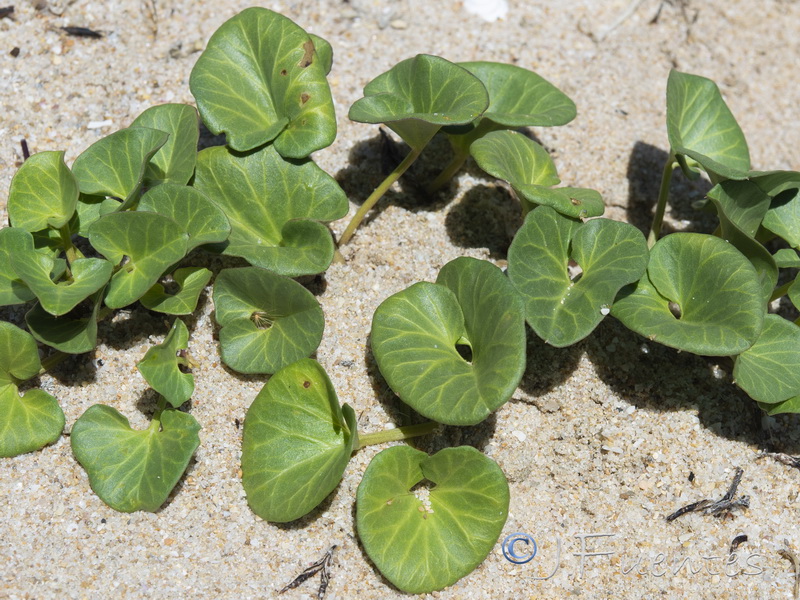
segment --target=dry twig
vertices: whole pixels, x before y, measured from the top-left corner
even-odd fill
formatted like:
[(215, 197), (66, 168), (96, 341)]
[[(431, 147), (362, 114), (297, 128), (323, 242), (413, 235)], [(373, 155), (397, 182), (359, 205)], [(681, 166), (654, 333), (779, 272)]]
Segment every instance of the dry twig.
[(743, 474), (743, 470), (737, 467), (733, 481), (724, 496), (719, 501), (714, 501), (707, 499), (692, 503), (683, 507), (666, 517), (666, 521), (672, 521), (687, 513), (701, 511), (706, 515), (720, 516), (729, 513), (735, 508), (745, 508), (749, 507), (749, 496), (744, 495), (734, 499), (735, 494), (741, 480)]

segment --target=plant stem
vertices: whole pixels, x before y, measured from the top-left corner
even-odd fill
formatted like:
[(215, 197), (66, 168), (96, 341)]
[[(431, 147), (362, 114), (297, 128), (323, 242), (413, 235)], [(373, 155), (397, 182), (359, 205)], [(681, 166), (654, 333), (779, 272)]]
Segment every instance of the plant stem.
[(403, 160), (372, 193), (362, 205), (354, 216), (341, 236), (339, 242), (340, 246), (346, 244), (351, 238), (355, 230), (362, 221), (366, 214), (411, 165), (418, 157), (426, 144), (423, 144), (416, 148), (413, 148)]
[(56, 351), (41, 361), (41, 368), (38, 374), (41, 375), (45, 373), (68, 358), (71, 355), (60, 351)]
[(431, 433), (441, 426), (438, 422), (429, 421), (421, 424), (405, 426), (373, 433), (359, 435), (359, 443), (358, 450), (366, 446), (384, 443), (392, 441), (398, 441)]
[(652, 248), (655, 244), (659, 237), (669, 193), (672, 172), (676, 166), (675, 155), (671, 152), (667, 159), (662, 173), (662, 177), (657, 205), (648, 239), (648, 248)]
[(443, 187), (461, 168), (466, 161), (469, 155), (469, 149), (467, 148), (456, 152), (450, 162), (426, 188), (426, 191), (431, 194), (434, 193)]
[(72, 244), (71, 235), (67, 224), (58, 229), (66, 253), (67, 263), (71, 266), (74, 261), (81, 258), (84, 258), (83, 254)]
[(154, 429), (156, 431), (160, 431), (160, 422), (161, 416), (166, 407), (166, 400), (163, 395), (159, 395), (159, 399), (158, 401), (156, 410), (151, 420), (150, 429)]
[(780, 298), (786, 294), (791, 286), (794, 284), (794, 280), (786, 283), (776, 288), (773, 292), (768, 302), (772, 302), (777, 299)]

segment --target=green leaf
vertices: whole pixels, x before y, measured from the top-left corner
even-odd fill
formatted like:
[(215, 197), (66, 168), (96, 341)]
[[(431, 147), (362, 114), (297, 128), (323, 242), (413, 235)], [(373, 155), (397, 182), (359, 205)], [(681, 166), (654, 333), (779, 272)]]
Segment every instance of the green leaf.
[(149, 161), (156, 151), (164, 145), (169, 137), (168, 133), (144, 127), (135, 127), (115, 132), (97, 141), (76, 158), (72, 170), (79, 183), (81, 194), (114, 197), (122, 200), (117, 210), (124, 210), (132, 206), (138, 199), (138, 193), (142, 184)]
[(272, 376), (250, 406), (244, 423), (242, 451), (242, 481), (249, 505), (256, 514), (267, 521), (288, 522), (305, 515), (323, 501), (338, 484), (357, 444), (356, 419), (353, 409), (347, 405), (340, 407), (336, 393), (325, 371), (317, 362), (310, 359), (302, 359), (283, 368)]
[(173, 315), (189, 315), (195, 311), (201, 293), (210, 280), (213, 274), (210, 270), (200, 267), (185, 267), (176, 270), (172, 275), (172, 279), (180, 290), (174, 294), (167, 293), (163, 285), (159, 283), (154, 284), (140, 299), (142, 305), (151, 310)]
[(488, 133), (471, 144), (470, 153), (482, 169), (493, 176), (507, 181), (513, 188), (521, 200), (538, 205), (548, 206), (569, 217), (582, 218), (602, 215), (605, 210), (601, 195), (594, 190), (568, 187), (551, 189), (560, 182), (554, 165), (546, 150), (540, 145), (519, 132), (504, 130)]
[(758, 275), (751, 263), (731, 244), (714, 236), (691, 233), (674, 233), (658, 241), (651, 250), (647, 273), (636, 285), (623, 288), (614, 303), (611, 314), (632, 330), (658, 343), (697, 354), (714, 356), (739, 354), (751, 346), (761, 331), (765, 309)]
[[(374, 313), (371, 334), (372, 348), (381, 373), (396, 394), (419, 413), (438, 422), (453, 425), (475, 425), (509, 400), (520, 380), (525, 366), (524, 306), (520, 297), (500, 270), (489, 262), (463, 257), (452, 261), (443, 267), (435, 284), (420, 282), (386, 299)], [(471, 347), (472, 361), (463, 358), (457, 349), (458, 345)]]
[(330, 43), (326, 40), (312, 33), (308, 33), (309, 36), (314, 45), (314, 48), (318, 58), (322, 66), (326, 76), (329, 74), (333, 64), (333, 49)]
[(24, 315), (27, 326), (34, 338), (42, 343), (62, 352), (70, 354), (79, 354), (93, 350), (97, 342), (97, 319), (101, 304), (101, 300), (105, 287), (89, 299), (65, 315), (55, 316), (44, 310), (38, 302)]
[(721, 237), (728, 241), (750, 260), (758, 274), (764, 301), (768, 301), (778, 280), (778, 268), (772, 256), (766, 248), (754, 238), (769, 205), (769, 198), (756, 185), (749, 181), (725, 180), (711, 189), (707, 195), (716, 208), (720, 223)]
[(347, 197), (334, 179), (310, 160), (286, 161), (269, 145), (256, 152), (244, 155), (234, 153), (222, 147), (211, 147), (199, 153), (195, 186), (223, 210), (231, 225), (231, 233), (222, 250), (223, 254), (243, 257), (252, 264), (289, 276), (321, 273), (328, 267), (333, 257), (334, 247), (330, 231), (320, 221), (330, 221), (343, 217), (348, 209)]
[(145, 212), (116, 212), (104, 216), (93, 223), (89, 229), (89, 238), (92, 245), (115, 265), (120, 263), (125, 255), (129, 260), (113, 275), (104, 303), (110, 308), (121, 308), (136, 301), (153, 286), (165, 270), (185, 256), (189, 237), (175, 221), (155, 213)]
[(78, 182), (64, 162), (64, 151), (48, 151), (35, 154), (26, 160), (13, 177), (9, 191), (7, 208), (11, 225), (33, 233), (49, 226), (58, 229), (67, 223), (74, 213), (78, 198)]
[(23, 396), (19, 396), (18, 383), (36, 376), (41, 368), (37, 346), (30, 334), (8, 322), (0, 321), (0, 457), (10, 457), (36, 450), (57, 440), (60, 436), (65, 423), (65, 417), (55, 398), (40, 389), (29, 389)]
[[(356, 506), (356, 524), (359, 537), (369, 558), (389, 581), (404, 592), (422, 594), (445, 588), (472, 572), (486, 557), (495, 545), (506, 521), (509, 504), (509, 488), (504, 474), (496, 463), (472, 447), (465, 446), (444, 449), (431, 456), (407, 446), (395, 446), (378, 453), (370, 463), (358, 488)], [(429, 492), (429, 507), (412, 492), (414, 486), (426, 479), (435, 485)]]
[(137, 368), (150, 386), (167, 400), (176, 409), (190, 398), (194, 390), (194, 382), (193, 375), (180, 371), (178, 352), (187, 348), (189, 335), (187, 327), (181, 319), (176, 319), (172, 327), (162, 343), (152, 347), (148, 350), (142, 360), (137, 363)]
[(76, 259), (71, 266), (71, 280), (56, 283), (50, 277), (56, 266), (56, 259), (32, 250), (28, 250), (12, 254), (11, 264), (18, 275), (36, 295), (42, 308), (51, 314), (57, 316), (66, 314), (81, 302), (107, 284), (112, 274), (113, 265), (106, 260), (95, 258)]
[(575, 103), (555, 86), (534, 72), (514, 65), (501, 63), (476, 61), (457, 63), (478, 78), (486, 87), (489, 97), (489, 105), (483, 115), (483, 119), (488, 119), (501, 126), (511, 128), (535, 126), (554, 126), (567, 124), (574, 119), (577, 113)]
[(113, 198), (106, 198), (102, 196), (94, 196), (81, 194), (76, 209), (76, 215), (77, 219), (75, 225), (72, 229), (75, 232), (84, 237), (88, 237), (89, 226), (102, 216), (118, 211), (122, 205), (119, 201)]
[(185, 470), (200, 441), (198, 435), (200, 426), (191, 415), (174, 410), (166, 410), (144, 430), (133, 430), (126, 418), (113, 408), (102, 405), (92, 405), (75, 423), (71, 432), (71, 444), (74, 455), (87, 472), (92, 489), (109, 507), (122, 512), (145, 511), (154, 512), (163, 504)]
[(325, 76), (330, 66), (330, 53), (326, 50), (322, 60), (315, 51), (314, 43), (307, 33), (288, 18), (264, 8), (254, 7), (244, 10), (226, 22), (213, 34), (191, 73), (190, 86), (203, 121), (214, 134), (226, 133), (228, 145), (239, 151), (248, 151), (271, 141), (282, 157), (302, 158), (332, 143), (336, 135), (336, 121), (331, 93)]
[[(511, 244), (508, 254), (508, 272), (510, 280), (522, 296), (525, 303), (527, 322), (540, 338), (557, 347), (569, 346), (590, 334), (609, 311), (617, 293), (623, 286), (638, 281), (646, 270), (648, 259), (647, 244), (641, 232), (631, 225), (606, 219), (594, 219), (582, 224), (559, 214), (549, 207), (539, 207), (530, 213)], [(567, 269), (570, 258), (582, 268), (582, 274), (575, 280), (571, 279)]]
[(320, 305), (310, 292), (294, 280), (257, 267), (222, 269), (215, 282), (213, 296), (216, 320), (221, 327), (219, 334), (222, 359), (230, 368), (243, 373), (275, 373), (282, 368), (314, 352), (322, 339), (324, 319)]
[(162, 183), (171, 183), (184, 185), (188, 183), (194, 171), (199, 136), (198, 115), (193, 107), (181, 104), (163, 104), (148, 108), (135, 119), (130, 127), (143, 127), (168, 133), (169, 137), (162, 147), (151, 157), (144, 174), (144, 185), (149, 188)]
[(440, 57), (421, 54), (402, 61), (367, 84), (364, 89), (365, 97), (356, 101), (350, 108), (349, 118), (354, 121), (374, 124), (383, 123), (395, 131), (413, 148), (418, 149), (424, 146), (441, 126), (470, 123), (482, 115), (489, 105), (488, 92), (480, 80), (465, 69)]
[(667, 130), (672, 152), (677, 155), (682, 169), (688, 178), (697, 178), (697, 171), (688, 164), (683, 157), (688, 157), (701, 165), (707, 172), (730, 179), (746, 179), (750, 168), (749, 151), (742, 131), (722, 97), (716, 84), (707, 78), (671, 70), (667, 86)]
[(14, 254), (34, 251), (34, 242), (31, 234), (21, 229), (12, 227), (0, 228), (0, 306), (21, 304), (34, 299), (35, 295), (17, 275), (12, 266), (11, 261)]
[(800, 413), (800, 394), (781, 402), (772, 404), (766, 403), (758, 403), (759, 406), (767, 415), (772, 416), (779, 414), (790, 413)]
[(777, 266), (780, 268), (800, 268), (800, 256), (796, 250), (789, 248), (785, 248), (777, 251), (773, 256)]
[(764, 228), (781, 237), (794, 248), (800, 248), (800, 188), (791, 188), (777, 194), (772, 199), (763, 221)]
[(225, 213), (202, 193), (196, 189), (182, 185), (166, 183), (150, 190), (140, 200), (137, 210), (158, 213), (173, 220), (180, 225), (189, 236), (187, 253), (196, 247), (203, 244), (224, 242), (228, 238), (231, 228)]
[(760, 403), (775, 404), (800, 395), (800, 371), (797, 367), (800, 363), (800, 327), (778, 315), (768, 314), (765, 318), (761, 334), (753, 345), (737, 357), (734, 368), (733, 375), (736, 384), (740, 387), (752, 398)]

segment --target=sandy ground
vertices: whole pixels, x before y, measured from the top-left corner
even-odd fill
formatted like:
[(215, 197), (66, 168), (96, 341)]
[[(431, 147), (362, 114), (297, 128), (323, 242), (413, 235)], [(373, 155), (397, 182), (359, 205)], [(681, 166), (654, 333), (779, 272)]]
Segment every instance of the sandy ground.
[[(513, 399), (480, 427), (447, 429), (416, 444), (429, 452), (450, 445), (473, 444), (497, 461), (508, 475), (512, 493), (510, 515), (503, 533), (527, 532), (537, 540), (540, 552), (530, 564), (516, 566), (503, 559), (499, 543), (480, 568), (435, 598), (793, 598), (793, 566), (780, 550), (800, 553), (800, 472), (758, 453), (770, 450), (800, 455), (797, 418), (766, 419), (731, 382), (729, 362), (698, 358), (649, 344), (609, 319), (586, 341), (558, 351), (531, 337), (527, 374)], [(553, 155), (564, 183), (596, 188), (604, 195), (608, 216), (647, 228), (666, 152), (664, 88), (670, 67), (715, 78), (749, 140), (754, 169), (799, 169), (796, 151), (800, 137), (796, 61), (800, 51), (800, 3), (789, 0), (730, 1), (644, 0), (629, 19), (603, 37), (604, 32), (627, 8), (628, 0), (587, 0), (563, 3), (511, 0), (506, 18), (491, 23), (468, 13), (458, 1), (288, 1), (264, 3), (332, 42), (336, 61), (330, 79), (339, 117), (339, 139), (315, 157), (359, 203), (380, 178), (380, 143), (377, 127), (348, 122), (346, 114), (367, 81), (402, 59), (423, 51), (451, 59), (508, 61), (537, 71), (567, 92), (578, 104), (578, 118), (568, 126), (533, 131)], [(190, 351), (201, 360), (190, 410), (202, 425), (200, 448), (175, 493), (158, 513), (118, 514), (92, 494), (85, 473), (72, 457), (67, 436), (42, 451), (0, 461), (0, 598), (268, 598), (336, 543), (328, 599), (402, 597), (370, 563), (354, 535), (354, 496), (362, 474), (378, 446), (355, 454), (339, 487), (318, 509), (296, 523), (278, 526), (260, 520), (249, 510), (239, 478), (240, 423), (265, 378), (239, 376), (220, 365), (210, 293), (205, 295), (191, 329)], [(129, 124), (142, 110), (158, 102), (191, 102), (188, 75), (210, 33), (248, 3), (180, 0), (38, 1), (17, 0), (13, 17), (0, 20), (0, 205), (21, 158), (22, 137), (33, 151), (65, 149), (68, 163), (97, 138)], [(507, 192), (473, 168), (435, 198), (425, 199), (409, 182), (396, 186), (344, 251), (348, 261), (312, 285), (326, 314), (326, 334), (317, 354), (343, 400), (355, 407), (363, 432), (379, 430), (408, 416), (378, 373), (367, 344), (371, 315), (381, 300), (418, 280), (433, 280), (442, 264), (462, 254), (503, 263), (519, 210)], [(101, 326), (98, 352), (65, 363), (40, 383), (59, 398), (70, 426), (91, 404), (108, 402), (142, 428), (154, 406), (135, 364), (168, 330), (164, 317), (136, 308)], [(738, 466), (744, 471), (739, 493), (750, 495), (750, 509), (725, 518), (689, 514), (668, 524), (664, 517), (686, 503), (723, 496)], [(668, 217), (673, 229), (695, 230), (707, 226), (690, 207), (709, 187), (677, 178)], [(437, 145), (414, 178), (426, 177), (447, 161), (445, 146)], [(102, 39), (68, 37), (59, 26), (85, 26), (105, 33)], [(283, 595), (287, 598), (314, 598), (318, 579)], [(728, 546), (739, 533), (748, 536), (731, 561)], [(19, 320), (19, 309), (3, 309), (4, 318)], [(612, 553), (581, 558), (581, 551)], [(338, 236), (347, 220), (331, 225)]]

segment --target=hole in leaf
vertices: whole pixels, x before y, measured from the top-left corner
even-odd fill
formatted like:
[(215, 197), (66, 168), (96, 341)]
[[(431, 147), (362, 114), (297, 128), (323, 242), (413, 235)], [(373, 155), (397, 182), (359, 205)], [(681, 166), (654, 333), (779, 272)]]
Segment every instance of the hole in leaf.
[(671, 301), (668, 303), (668, 307), (673, 316), (677, 319), (680, 319), (682, 315), (681, 308), (677, 303)]
[(421, 503), (418, 508), (418, 511), (422, 514), (423, 518), (427, 519), (428, 515), (433, 513), (434, 511), (431, 506), (430, 497), (430, 493), (436, 484), (427, 479), (423, 479), (413, 486), (410, 491)]
[(266, 330), (272, 327), (274, 320), (266, 313), (262, 311), (254, 311), (251, 315), (250, 319), (255, 325), (258, 329), (262, 330)]
[(581, 278), (583, 271), (581, 266), (577, 264), (574, 260), (570, 259), (568, 264), (567, 271), (568, 276), (571, 282), (575, 283)]
[(286, 69), (282, 69), (280, 72), (281, 77), (282, 76), (286, 76), (287, 75), (287, 71)]
[(308, 67), (312, 64), (314, 48), (313, 42), (309, 40), (304, 43), (303, 46), (304, 55), (298, 64), (299, 67), (304, 68)]
[(460, 356), (466, 361), (470, 363), (472, 362), (473, 358), (472, 348), (466, 344), (456, 344), (456, 349)]

